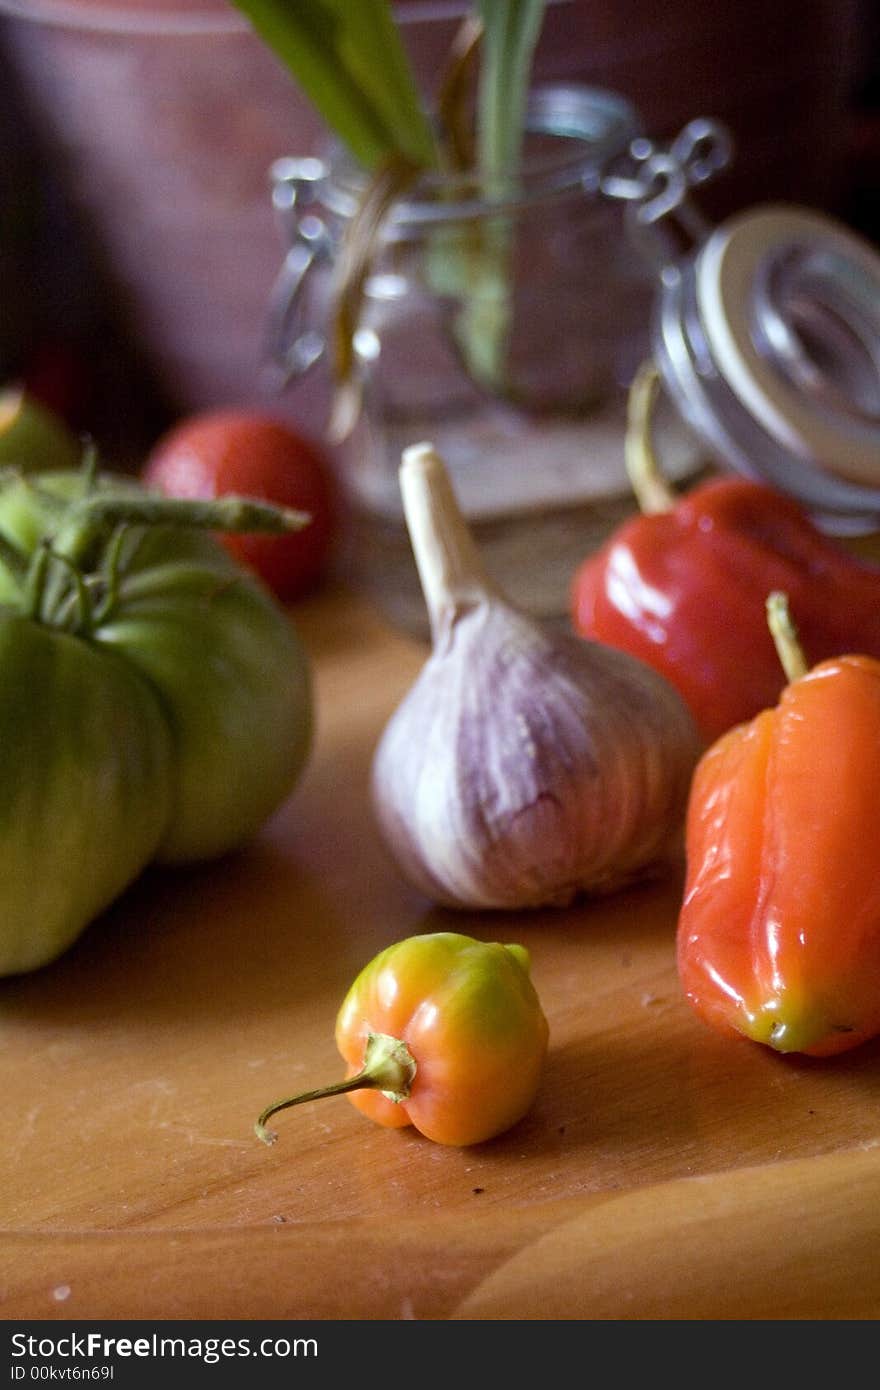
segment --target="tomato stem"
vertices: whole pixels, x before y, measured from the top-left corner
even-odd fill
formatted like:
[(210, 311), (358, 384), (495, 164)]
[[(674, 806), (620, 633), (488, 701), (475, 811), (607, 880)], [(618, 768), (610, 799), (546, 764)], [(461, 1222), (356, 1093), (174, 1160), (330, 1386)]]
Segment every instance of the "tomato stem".
[(0, 533), (0, 562), (20, 584), (24, 582), (29, 569), (29, 562), (27, 558), (16, 546)]
[(268, 1145), (274, 1143), (277, 1135), (266, 1129), (266, 1121), (279, 1111), (310, 1101), (343, 1094), (362, 1089), (377, 1089), (397, 1104), (409, 1097), (416, 1072), (416, 1062), (403, 1040), (384, 1034), (370, 1033), (367, 1038), (362, 1069), (356, 1075), (334, 1084), (299, 1094), (273, 1103), (261, 1113), (254, 1127), (257, 1137)]
[(43, 539), (38, 545), (33, 554), (26, 578), (25, 587), (24, 614), (35, 621), (40, 620), (48, 575), (51, 550), (49, 542)]
[(662, 473), (653, 444), (652, 431), (652, 420), (660, 388), (660, 374), (650, 359), (640, 367), (631, 385), (628, 398), (628, 415), (625, 442), (625, 465), (630, 482), (641, 512), (646, 515), (671, 511), (676, 503), (676, 495)]
[(178, 525), (229, 532), (258, 532), (281, 533), (299, 530), (309, 524), (311, 518), (308, 513), (275, 505), (261, 500), (230, 495), (213, 499), (198, 499), (167, 497), (151, 493), (126, 495), (96, 492), (73, 504), (70, 512), (89, 526), (102, 526), (108, 523), (123, 523), (147, 525)]
[(87, 565), (94, 546), (105, 538), (108, 526), (126, 524), (146, 527), (169, 525), (221, 532), (253, 533), (260, 532), (278, 534), (299, 530), (308, 525), (311, 519), (308, 513), (278, 506), (262, 500), (231, 495), (213, 499), (198, 499), (167, 497), (152, 493), (129, 493), (90, 491), (69, 505), (66, 514), (72, 527), (65, 540), (65, 551), (75, 563)]
[(116, 527), (108, 545), (105, 564), (104, 594), (93, 612), (93, 622), (96, 627), (107, 620), (115, 605), (119, 594), (119, 573), (123, 543), (130, 530), (130, 524), (124, 521)]
[(56, 606), (52, 621), (55, 626), (62, 627), (66, 625), (68, 616), (71, 612), (77, 614), (73, 630), (81, 635), (88, 635), (92, 630), (93, 624), (92, 603), (87, 582), (79, 568), (65, 555), (50, 551), (50, 558), (66, 570), (72, 585), (64, 594)]
[(97, 482), (98, 476), (99, 456), (97, 447), (93, 439), (89, 436), (85, 436), (83, 440), (83, 452), (80, 471), (83, 482), (84, 493), (88, 494), (93, 490)]
[(805, 676), (809, 669), (789, 607), (787, 594), (779, 591), (773, 591), (766, 600), (767, 620), (787, 681), (792, 682)]

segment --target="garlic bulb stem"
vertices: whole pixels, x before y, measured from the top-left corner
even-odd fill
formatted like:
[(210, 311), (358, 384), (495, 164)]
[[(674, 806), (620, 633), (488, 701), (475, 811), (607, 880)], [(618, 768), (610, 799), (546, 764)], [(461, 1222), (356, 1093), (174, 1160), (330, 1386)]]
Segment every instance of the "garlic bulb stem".
[(404, 449), (400, 471), (400, 483), (405, 516), (435, 642), (460, 611), (483, 599), (494, 590), (472, 536), (465, 522), (443, 461), (431, 443), (420, 443)]

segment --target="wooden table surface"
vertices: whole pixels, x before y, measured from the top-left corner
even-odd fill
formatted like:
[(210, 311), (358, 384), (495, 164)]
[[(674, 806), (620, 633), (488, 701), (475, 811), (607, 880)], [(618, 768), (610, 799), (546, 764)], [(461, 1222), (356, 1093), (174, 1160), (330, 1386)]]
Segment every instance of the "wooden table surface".
[[(494, 914), (441, 912), (405, 884), (379, 838), (367, 795), (370, 761), (380, 730), (425, 660), (426, 647), (398, 633), (347, 590), (333, 588), (291, 611), (313, 660), (318, 723), (312, 760), (296, 791), (248, 848), (212, 866), (149, 872), (55, 964), (30, 976), (0, 981), (0, 1065), (2, 1072), (0, 1315), (7, 1319), (687, 1319), (874, 1318), (880, 1314), (880, 1047), (872, 1043), (833, 1063), (781, 1058), (757, 1045), (718, 1038), (688, 1010), (673, 967), (679, 877), (564, 910)], [(379, 948), (408, 934), (442, 928), (526, 944), (552, 1033), (540, 1097), (526, 1120), (494, 1142), (461, 1151), (432, 1144), (412, 1130), (382, 1131), (340, 1097), (278, 1116), (278, 1142), (269, 1150), (252, 1135), (256, 1113), (276, 1097), (342, 1077), (333, 1037), (336, 1010), (354, 974)]]

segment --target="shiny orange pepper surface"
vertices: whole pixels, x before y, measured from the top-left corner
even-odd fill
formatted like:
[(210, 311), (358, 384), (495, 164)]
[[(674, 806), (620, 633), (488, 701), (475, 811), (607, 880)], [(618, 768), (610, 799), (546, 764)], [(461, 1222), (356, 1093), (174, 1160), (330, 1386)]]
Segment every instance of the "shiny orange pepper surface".
[(346, 1080), (279, 1101), (265, 1109), (255, 1125), (257, 1137), (270, 1144), (276, 1136), (266, 1129), (266, 1120), (278, 1111), (304, 1102), (345, 1094), (366, 1116), (386, 1127), (413, 1126), (432, 1141), (462, 1147), (500, 1135), (525, 1115), (537, 1092), (548, 1043), (549, 1027), (530, 977), (528, 954), (522, 946), (485, 943), (457, 933), (441, 932), (409, 937), (383, 950), (366, 965), (352, 985), (337, 1015), (336, 1043), (349, 1068)]
[(388, 1035), (404, 1041), (416, 1065), (408, 1097), (396, 1103), (377, 1089), (354, 1090), (348, 1095), (353, 1104), (377, 1123), (394, 1128), (411, 1124), (428, 1138), (446, 1145), (471, 1145), (501, 1133), (523, 1117), (535, 1097), (547, 1047), (548, 1025), (529, 975), (529, 956), (522, 946), (480, 942), (458, 933), (440, 932), (407, 938), (379, 953), (357, 977), (341, 1007), (336, 1028), (336, 1043), (352, 1074), (362, 1067), (368, 1034)]
[(687, 873), (677, 944), (679, 974), (688, 1000), (706, 1022), (725, 1033), (738, 1033), (782, 1052), (829, 1056), (852, 1048), (880, 1032), (880, 661), (855, 655), (826, 660), (785, 687), (778, 705), (722, 736), (703, 756), (692, 783), (686, 830)]

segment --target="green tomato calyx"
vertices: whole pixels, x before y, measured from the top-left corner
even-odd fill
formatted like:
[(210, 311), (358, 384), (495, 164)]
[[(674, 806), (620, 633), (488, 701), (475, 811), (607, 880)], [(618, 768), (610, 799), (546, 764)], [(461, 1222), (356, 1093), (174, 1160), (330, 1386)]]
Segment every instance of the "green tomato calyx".
[(340, 1082), (275, 1102), (262, 1112), (254, 1126), (257, 1137), (269, 1146), (275, 1142), (277, 1135), (265, 1127), (270, 1117), (279, 1111), (310, 1101), (363, 1089), (377, 1089), (390, 1100), (399, 1103), (409, 1098), (417, 1069), (416, 1062), (404, 1041), (386, 1034), (370, 1033), (367, 1038), (363, 1066), (357, 1074)]
[(41, 475), (27, 476), (11, 467), (0, 471), (0, 488), (22, 488), (33, 499), (42, 532), (28, 543), (0, 531), (0, 564), (17, 593), (13, 607), (34, 620), (87, 638), (110, 615), (118, 599), (120, 579), (129, 562), (123, 558), (123, 541), (132, 531), (136, 537), (153, 528), (171, 526), (205, 531), (279, 534), (301, 529), (311, 521), (308, 513), (275, 505), (260, 498), (229, 495), (211, 499), (167, 497), (144, 490), (136, 481), (98, 473), (96, 450), (87, 444), (79, 471), (70, 473), (70, 484), (57, 493)]

